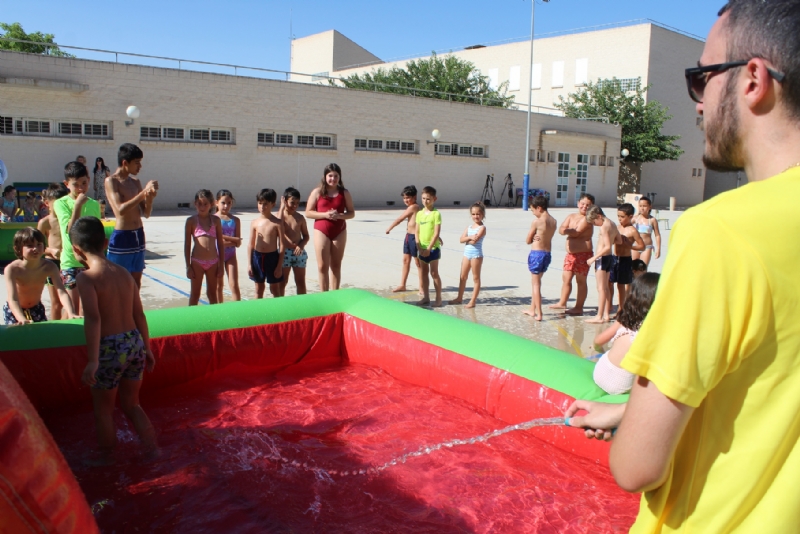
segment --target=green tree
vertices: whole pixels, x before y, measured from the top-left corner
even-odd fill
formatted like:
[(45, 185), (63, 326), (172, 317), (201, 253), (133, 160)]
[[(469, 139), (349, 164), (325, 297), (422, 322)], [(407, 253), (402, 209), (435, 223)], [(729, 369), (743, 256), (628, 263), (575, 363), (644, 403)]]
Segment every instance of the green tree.
[(597, 119), (605, 117), (612, 123), (618, 124), (622, 127), (621, 140), (622, 147), (630, 152), (628, 157), (620, 160), (618, 186), (618, 196), (621, 201), (626, 193), (639, 192), (641, 183), (641, 168), (643, 163), (665, 160), (677, 160), (684, 151), (674, 143), (681, 137), (665, 135), (661, 132), (663, 124), (673, 117), (668, 114), (668, 109), (656, 100), (646, 101), (646, 93), (650, 86), (626, 91), (618, 79), (614, 78), (610, 80), (599, 80), (595, 83), (589, 83), (578, 92), (569, 94), (567, 99), (559, 95), (559, 102), (553, 104), (568, 117), (583, 119)]
[(0, 40), (0, 50), (9, 50), (13, 51), (49, 55), (59, 57), (76, 57), (73, 55), (62, 51), (56, 46), (48, 46), (44, 45), (54, 43), (54, 34), (44, 34), (40, 32), (30, 33), (25, 32), (21, 24), (17, 22), (10, 24), (0, 22), (0, 28), (3, 32), (0, 37), (2, 37), (24, 41), (32, 41), (43, 44), (24, 43), (12, 41)]
[(505, 95), (507, 84), (502, 84), (498, 89), (492, 89), (489, 84), (489, 78), (480, 74), (472, 63), (453, 56), (438, 57), (434, 52), (430, 59), (422, 59), (409, 61), (404, 69), (396, 67), (389, 69), (379, 68), (371, 73), (357, 74), (330, 81), (333, 86), (340, 82), (349, 88), (418, 96), (507, 108), (513, 104), (514, 98)]

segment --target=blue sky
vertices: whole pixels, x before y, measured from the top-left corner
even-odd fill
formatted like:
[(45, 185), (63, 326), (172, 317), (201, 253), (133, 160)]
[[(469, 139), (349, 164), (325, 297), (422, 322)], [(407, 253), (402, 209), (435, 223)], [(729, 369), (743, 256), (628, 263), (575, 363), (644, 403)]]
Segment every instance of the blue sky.
[[(0, 22), (21, 22), (27, 32), (41, 31), (55, 34), (57, 42), (70, 45), (285, 70), (289, 69), (290, 21), (295, 38), (335, 28), (380, 58), (389, 59), (427, 54), (432, 50), (444, 51), (474, 44), (484, 44), (528, 35), (530, 30), (530, 0), (438, 0), (389, 2), (385, 0), (229, 1), (141, 0), (123, 3), (94, 0), (49, 1), (33, 0), (19, 1), (3, 0)], [(536, 0), (536, 33), (545, 33), (646, 18), (704, 37), (715, 20), (723, 0), (552, 0), (548, 3)], [(126, 62), (173, 66), (162, 62), (126, 59)], [(110, 59), (106, 56), (77, 51), (79, 57)]]

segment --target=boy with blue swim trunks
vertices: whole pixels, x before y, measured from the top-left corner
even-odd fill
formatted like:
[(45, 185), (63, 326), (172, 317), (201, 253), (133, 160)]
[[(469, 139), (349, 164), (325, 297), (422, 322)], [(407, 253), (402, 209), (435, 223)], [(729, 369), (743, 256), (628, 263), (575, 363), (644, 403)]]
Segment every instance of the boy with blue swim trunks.
[(435, 207), (436, 195), (436, 189), (430, 186), (423, 187), (422, 201), (424, 208), (416, 213), (416, 240), (419, 251), (418, 255), (422, 271), (422, 288), (423, 298), (416, 303), (420, 305), (430, 305), (428, 272), (433, 280), (436, 296), (434, 306), (438, 307), (442, 306), (442, 284), (438, 269), (438, 265), (441, 255), (441, 243), (439, 237), (441, 230), (441, 215)]
[(407, 221), (406, 228), (407, 232), (403, 244), (403, 264), (401, 274), (401, 284), (393, 289), (392, 292), (402, 292), (407, 290), (406, 285), (412, 259), (415, 263), (417, 267), (419, 279), (420, 294), (422, 297), (422, 273), (418, 256), (418, 252), (416, 238), (416, 214), (421, 210), (417, 202), (417, 188), (413, 185), (404, 187), (402, 194), (403, 202), (406, 208), (403, 212), (389, 227), (386, 231), (387, 236), (396, 226), (401, 224), (403, 221)]
[(532, 289), (531, 309), (522, 312), (538, 321), (542, 320), (543, 315), (541, 297), (541, 279), (551, 263), (551, 248), (552, 238), (557, 228), (557, 220), (548, 213), (548, 199), (543, 196), (537, 196), (528, 200), (531, 213), (535, 216), (526, 239), (526, 243), (532, 246), (528, 258), (528, 268), (531, 273)]
[(114, 462), (113, 451), (117, 441), (113, 415), (116, 396), (119, 389), (121, 409), (132, 423), (142, 443), (145, 455), (153, 458), (157, 453), (154, 428), (139, 403), (139, 396), (144, 370), (151, 372), (156, 361), (150, 348), (148, 327), (135, 281), (126, 269), (107, 260), (104, 255), (107, 242), (102, 222), (97, 217), (82, 217), (71, 226), (70, 235), (74, 254), (89, 268), (78, 274), (78, 285), (84, 306), (84, 325), (88, 362), (82, 374), (82, 382), (91, 387), (98, 443), (98, 456), (89, 462), (98, 465), (107, 465)]
[(109, 241), (107, 258), (112, 262), (123, 267), (131, 273), (137, 285), (141, 285), (142, 273), (145, 267), (145, 237), (143, 228), (142, 217), (149, 218), (158, 188), (158, 181), (150, 180), (144, 188), (137, 177), (142, 168), (143, 153), (139, 147), (130, 143), (125, 143), (118, 149), (118, 168), (114, 174), (105, 179), (106, 196), (116, 219), (115, 228)]

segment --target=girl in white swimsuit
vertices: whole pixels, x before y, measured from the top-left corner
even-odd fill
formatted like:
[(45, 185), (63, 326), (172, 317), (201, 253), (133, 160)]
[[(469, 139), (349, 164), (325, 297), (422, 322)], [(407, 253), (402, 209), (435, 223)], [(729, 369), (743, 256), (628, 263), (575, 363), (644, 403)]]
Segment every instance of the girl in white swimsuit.
[(661, 241), (661, 237), (657, 220), (651, 216), (651, 202), (649, 198), (645, 196), (640, 198), (638, 205), (639, 213), (634, 219), (633, 223), (643, 240), (646, 247), (644, 251), (631, 251), (632, 259), (640, 259), (649, 265), (654, 251), (656, 259), (660, 257)]
[(632, 387), (635, 376), (621, 367), (621, 363), (637, 334), (653, 302), (659, 278), (659, 273), (646, 273), (634, 279), (628, 296), (613, 325), (603, 332), (597, 335), (594, 341), (596, 350), (602, 351), (602, 345), (610, 342), (612, 346), (608, 351), (600, 355), (593, 373), (593, 377), (596, 384), (607, 393), (614, 395), (627, 393)]

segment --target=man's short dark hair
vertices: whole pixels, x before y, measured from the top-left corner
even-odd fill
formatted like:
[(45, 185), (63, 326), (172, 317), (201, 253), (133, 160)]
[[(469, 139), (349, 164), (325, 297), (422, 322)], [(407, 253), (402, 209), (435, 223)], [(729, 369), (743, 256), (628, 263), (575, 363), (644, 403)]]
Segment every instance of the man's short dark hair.
[(299, 201), (301, 197), (300, 191), (293, 187), (289, 187), (287, 188), (286, 188), (283, 194), (283, 198), (287, 200), (290, 198), (293, 198)]
[(274, 190), (269, 188), (265, 188), (260, 191), (257, 196), (257, 202), (264, 202), (275, 203), (277, 198), (277, 194)]
[(416, 197), (417, 195), (417, 190), (415, 186), (414, 185), (411, 185), (404, 187), (402, 191), (402, 196), (405, 197)]
[(22, 259), (22, 248), (23, 246), (37, 243), (46, 244), (45, 236), (37, 229), (33, 227), (26, 227), (16, 231), (13, 241), (13, 247), (16, 258)]
[(424, 186), (422, 190), (424, 194), (427, 194), (435, 197), (437, 194), (437, 192), (435, 188), (431, 186)]
[(143, 158), (143, 153), (141, 149), (136, 145), (131, 143), (125, 143), (119, 147), (118, 154), (118, 165), (122, 165), (123, 161), (130, 162), (134, 160)]
[(78, 219), (72, 226), (69, 231), (70, 240), (73, 244), (78, 246), (82, 251), (93, 254), (102, 255), (104, 251), (105, 239), (105, 230), (102, 223), (98, 218), (91, 216), (85, 216)]
[(545, 211), (547, 211), (549, 206), (549, 202), (547, 198), (542, 195), (538, 195), (529, 199), (529, 207), (532, 208), (537, 208), (537, 207), (541, 208)]
[(770, 63), (771, 67), (785, 75), (782, 85), (782, 99), (793, 119), (800, 122), (800, 30), (800, 4), (795, 0), (773, 0), (765, 1), (743, 0), (730, 0), (719, 12), (719, 16), (727, 14), (727, 61), (742, 61), (754, 58), (762, 58)]
[(88, 177), (88, 172), (86, 168), (81, 162), (74, 161), (67, 164), (64, 169), (65, 181), (73, 180), (78, 179), (84, 177)]
[(582, 193), (579, 198), (579, 201), (585, 198), (589, 200), (592, 204), (596, 203), (594, 195), (587, 193)]
[(628, 216), (630, 216), (634, 215), (635, 211), (634, 207), (629, 203), (625, 203), (618, 206), (618, 211), (620, 211), (624, 213)]

